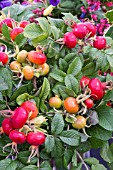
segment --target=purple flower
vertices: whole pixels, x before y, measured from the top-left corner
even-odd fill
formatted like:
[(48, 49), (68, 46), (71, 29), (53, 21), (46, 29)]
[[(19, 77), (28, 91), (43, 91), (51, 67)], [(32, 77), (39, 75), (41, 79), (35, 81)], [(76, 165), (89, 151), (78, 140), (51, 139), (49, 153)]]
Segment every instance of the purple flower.
[(0, 2), (0, 7), (1, 9), (7, 7), (7, 6), (11, 6), (12, 4), (12, 0), (3, 0), (1, 1)]
[(60, 0), (50, 0), (50, 4), (54, 6), (57, 6), (60, 2)]

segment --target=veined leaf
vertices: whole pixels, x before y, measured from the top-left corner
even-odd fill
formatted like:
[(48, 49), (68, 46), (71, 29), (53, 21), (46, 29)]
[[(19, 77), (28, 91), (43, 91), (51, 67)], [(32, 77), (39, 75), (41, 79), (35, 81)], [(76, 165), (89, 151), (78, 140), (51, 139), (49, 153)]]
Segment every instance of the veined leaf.
[(59, 85), (59, 90), (60, 94), (62, 97), (64, 99), (68, 97), (75, 97), (76, 95), (74, 91), (66, 87), (61, 85), (60, 87)]
[(78, 132), (79, 131), (73, 130), (66, 130), (68, 131), (64, 131), (60, 134), (59, 138), (65, 143), (71, 146), (78, 146), (80, 138), (80, 136)]
[(49, 82), (47, 78), (44, 78), (44, 80), (42, 86), (41, 92), (39, 97), (42, 101), (46, 99), (48, 96), (50, 92), (50, 86)]
[(55, 144), (54, 137), (52, 136), (47, 136), (46, 139), (45, 144), (45, 148), (48, 153), (50, 153), (53, 149)]
[(66, 76), (65, 79), (65, 83), (66, 87), (72, 90), (77, 94), (79, 90), (79, 84), (76, 78), (71, 74), (70, 74)]
[(67, 71), (68, 74), (73, 74), (71, 75), (75, 76), (81, 71), (82, 67), (82, 63), (79, 57), (76, 57), (69, 66), (68, 70)]
[(5, 24), (3, 24), (2, 27), (2, 33), (7, 40), (11, 40), (10, 35), (10, 33), (7, 25)]
[(68, 64), (64, 59), (60, 58), (59, 60), (59, 64), (60, 70), (65, 71), (67, 70)]
[(17, 163), (16, 162), (11, 160), (11, 159), (8, 158), (8, 159), (1, 160), (0, 163), (0, 169), (3, 170), (16, 170), (17, 166)]
[(58, 158), (62, 157), (63, 153), (63, 146), (61, 141), (59, 140), (61, 139), (55, 138), (55, 144), (53, 150), (51, 154), (52, 154), (52, 157), (57, 158)]
[(35, 165), (29, 165), (25, 167), (20, 170), (37, 170), (37, 166)]
[(52, 134), (59, 134), (63, 131), (64, 127), (64, 122), (63, 117), (60, 113), (56, 113), (54, 117), (53, 118), (51, 125), (51, 130)]
[(103, 100), (106, 101), (111, 101), (109, 100), (113, 101), (113, 90), (110, 90), (104, 95)]
[(40, 166), (40, 170), (52, 170), (51, 166), (49, 161), (45, 161), (43, 162), (42, 162)]
[(24, 35), (25, 37), (33, 39), (38, 37), (39, 36), (43, 33), (43, 31), (40, 26), (34, 23), (30, 23), (32, 24), (28, 24), (25, 28), (24, 31)]
[(48, 21), (45, 17), (41, 17), (36, 19), (39, 23), (39, 24), (43, 31), (47, 33), (49, 36), (51, 32), (51, 28), (50, 25)]
[(36, 46), (40, 43), (46, 42), (44, 41), (47, 40), (48, 36), (49, 35), (45, 32), (42, 32), (39, 36), (36, 36), (38, 37), (32, 40), (33, 45)]
[(54, 69), (56, 70), (52, 70), (54, 71), (49, 74), (53, 79), (54, 79), (60, 82), (64, 82), (64, 79), (66, 75), (66, 73), (61, 70)]
[(97, 126), (93, 126), (88, 129), (87, 128), (87, 133), (91, 136), (98, 139), (105, 141), (109, 140), (112, 136), (112, 132), (108, 131), (105, 129), (101, 127), (96, 125)]
[(113, 40), (113, 27), (112, 24), (109, 28), (109, 30), (108, 28), (105, 34), (106, 37), (111, 37)]
[(22, 93), (24, 94), (19, 95), (16, 100), (17, 104), (20, 105), (25, 101), (28, 99), (28, 100), (33, 98), (35, 98), (27, 93)]
[(101, 106), (97, 108), (97, 111), (99, 119), (99, 125), (103, 127), (105, 129), (111, 131), (113, 131), (113, 109), (109, 107), (105, 106)]
[(107, 170), (107, 168), (106, 168), (101, 164), (95, 164), (97, 165), (92, 165), (91, 168), (91, 170)]
[(113, 14), (113, 10), (110, 10), (104, 14), (107, 19), (108, 19), (109, 23), (113, 23), (113, 16), (112, 18)]

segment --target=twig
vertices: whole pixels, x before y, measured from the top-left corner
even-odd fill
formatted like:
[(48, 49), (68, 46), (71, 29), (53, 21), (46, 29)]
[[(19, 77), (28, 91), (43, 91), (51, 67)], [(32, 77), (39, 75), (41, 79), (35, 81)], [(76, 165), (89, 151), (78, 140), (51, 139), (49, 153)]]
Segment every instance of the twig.
[(78, 157), (79, 157), (82, 162), (82, 163), (86, 169), (87, 170), (89, 170), (88, 166), (86, 164), (81, 156), (78, 152), (76, 152)]

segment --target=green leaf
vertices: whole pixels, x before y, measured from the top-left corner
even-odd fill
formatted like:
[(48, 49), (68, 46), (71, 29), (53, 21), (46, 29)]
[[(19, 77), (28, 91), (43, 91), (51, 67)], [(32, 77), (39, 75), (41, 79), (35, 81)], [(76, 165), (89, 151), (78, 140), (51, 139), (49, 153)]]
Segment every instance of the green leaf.
[(82, 68), (83, 75), (86, 76), (92, 76), (92, 73), (93, 75), (96, 67), (95, 63), (92, 63), (92, 62), (86, 65), (86, 66)]
[(0, 101), (3, 101), (3, 96), (1, 92), (0, 93)]
[(78, 163), (80, 164), (77, 164), (76, 168), (75, 166), (72, 166), (71, 170), (81, 170), (82, 166), (82, 163)]
[[(73, 20), (77, 22), (81, 22), (77, 19), (77, 17), (72, 15), (72, 14), (68, 12), (69, 13), (61, 13), (64, 15), (63, 19), (66, 20)], [(70, 4), (70, 3), (69, 2), (69, 4)]]
[[(31, 92), (32, 85), (30, 81), (28, 84), (25, 84), (23, 85), (15, 91), (14, 91), (12, 96), (10, 97), (10, 101), (12, 101), (16, 99), (20, 94), (27, 93), (28, 91), (28, 94), (30, 90)], [(29, 91), (29, 87), (31, 87), (30, 89)]]
[(82, 69), (82, 65), (81, 61), (79, 57), (76, 57), (69, 66), (67, 72), (68, 74), (72, 74), (74, 76), (78, 74), (81, 70)]
[(51, 26), (55, 26), (57, 28), (62, 29), (63, 25), (64, 25), (64, 21), (61, 19), (57, 19), (49, 17), (48, 18), (49, 23), (50, 21)]
[(11, 159), (8, 158), (8, 159), (1, 160), (0, 163), (0, 169), (3, 170), (16, 170), (17, 166), (17, 163), (16, 162), (11, 160)]
[(76, 54), (74, 53), (71, 53), (67, 54), (64, 58), (64, 60), (68, 63), (73, 60), (76, 56)]
[(51, 125), (51, 130), (52, 134), (59, 134), (63, 131), (65, 123), (64, 125), (64, 122), (63, 117), (60, 113), (56, 113), (54, 117), (53, 118)]
[(111, 101), (109, 100), (113, 101), (113, 90), (110, 90), (104, 95), (103, 100), (104, 101)]
[(40, 100), (44, 101), (48, 96), (50, 92), (50, 84), (47, 78), (44, 78), (44, 79), (41, 90), (40, 97), (39, 95)]
[(76, 95), (73, 90), (70, 89), (64, 86), (59, 86), (59, 90), (60, 94), (62, 97), (64, 99), (68, 97), (75, 97)]
[(111, 163), (113, 162), (113, 155), (108, 143), (107, 141), (102, 147), (100, 151), (100, 154), (101, 156), (106, 162)]
[(79, 153), (84, 153), (90, 150), (91, 149), (91, 145), (89, 141), (84, 141), (86, 142), (81, 142), (78, 146), (77, 148), (76, 148)]
[(68, 64), (64, 59), (60, 58), (59, 60), (59, 64), (60, 70), (65, 71), (67, 70)]
[(105, 34), (105, 36), (110, 37), (113, 39), (113, 26), (111, 25)]
[(48, 112), (48, 109), (43, 100), (41, 100), (39, 107), (42, 113)]
[(37, 166), (33, 165), (28, 165), (30, 166), (27, 166), (21, 169), (22, 170), (37, 170)]
[(30, 23), (32, 24), (28, 24), (25, 28), (24, 31), (24, 35), (25, 37), (33, 39), (36, 38), (41, 35), (43, 31), (40, 27), (40, 26), (34, 23)]
[(99, 161), (95, 158), (91, 157), (93, 158), (88, 158), (84, 159), (85, 162), (90, 165), (94, 165), (99, 164)]
[[(18, 156), (18, 160), (22, 163), (25, 164), (29, 164), (28, 162), (28, 158), (30, 154), (30, 151), (22, 151), (24, 152), (19, 152)], [(37, 157), (35, 157), (31, 160), (30, 164), (34, 164), (37, 162)]]
[(113, 14), (113, 10), (109, 10), (111, 11), (108, 11), (104, 14), (106, 18), (107, 18), (109, 23), (113, 23), (113, 16), (112, 18)]
[(8, 86), (5, 81), (3, 77), (0, 75), (0, 91), (8, 90)]
[(47, 161), (43, 161), (45, 162), (42, 162), (40, 166), (40, 170), (52, 170), (50, 163)]
[(72, 165), (76, 167), (77, 165), (77, 154), (75, 149), (74, 152), (72, 159)]
[(95, 164), (97, 165), (93, 165), (91, 166), (91, 170), (106, 170), (108, 169), (103, 166), (104, 165), (99, 164)]
[(51, 29), (50, 24), (49, 24), (47, 19), (43, 17), (39, 17), (41, 18), (37, 18), (36, 21), (38, 21), (40, 26), (44, 32), (46, 32), (49, 36), (51, 32)]
[(56, 80), (60, 82), (64, 82), (64, 79), (66, 75), (66, 73), (61, 70), (55, 69), (49, 74), (50, 76), (51, 77)]
[(21, 46), (25, 45), (26, 41), (27, 43), (27, 38), (23, 36), (25, 35), (22, 34), (21, 34), (17, 35), (17, 37), (15, 39), (16, 44), (20, 47), (23, 47)]
[(55, 40), (57, 40), (59, 38), (60, 34), (60, 29), (56, 28), (58, 27), (52, 26), (51, 27), (51, 31)]
[(78, 132), (79, 131), (73, 130), (66, 130), (68, 131), (64, 131), (60, 134), (59, 138), (65, 143), (71, 146), (78, 146), (79, 144), (80, 136)]
[(113, 68), (113, 59), (112, 55), (107, 55), (107, 59), (111, 68)]
[(47, 136), (46, 139), (45, 144), (45, 148), (48, 153), (50, 153), (53, 149), (55, 144), (54, 137), (52, 136)]
[(6, 87), (7, 88), (6, 86), (8, 86), (8, 90), (6, 91), (9, 98), (12, 94), (12, 76), (10, 71), (6, 68), (1, 68), (0, 70), (0, 74), (4, 79), (3, 83), (5, 81), (7, 85), (4, 84), (5, 87), (4, 88)]
[(52, 157), (57, 158), (58, 158), (62, 157), (64, 152), (63, 151), (63, 146), (61, 141), (57, 138), (55, 138), (55, 143), (52, 153), (51, 152)]
[(105, 129), (111, 131), (113, 131), (113, 109), (109, 107), (105, 106), (101, 106), (97, 108), (97, 111), (99, 119), (99, 125), (103, 127)]
[(47, 40), (48, 36), (49, 35), (45, 32), (43, 32), (39, 35), (38, 36), (38, 37), (32, 40), (33, 45), (36, 47), (38, 44), (43, 43)]
[(34, 97), (28, 94), (29, 93), (25, 93), (20, 95), (19, 95), (16, 100), (17, 104), (20, 105), (27, 100), (32, 99)]
[(107, 142), (100, 139), (98, 139), (94, 137), (90, 137), (89, 139), (91, 146), (91, 148), (93, 148), (97, 149), (102, 147), (102, 146)]
[(65, 83), (66, 87), (72, 90), (77, 94), (79, 91), (79, 84), (76, 78), (71, 74), (70, 74), (66, 76), (65, 79)]
[(64, 166), (66, 169), (73, 155), (73, 151), (69, 149), (66, 149), (64, 152), (63, 160), (64, 164)]
[(5, 24), (3, 24), (2, 27), (2, 33), (4, 37), (8, 40), (11, 40), (10, 35), (10, 33), (7, 25)]
[(94, 126), (90, 127), (88, 130), (87, 128), (87, 133), (91, 136), (95, 138), (100, 139), (104, 141), (105, 141), (109, 140), (112, 136), (112, 132), (108, 131), (103, 128), (99, 126)]

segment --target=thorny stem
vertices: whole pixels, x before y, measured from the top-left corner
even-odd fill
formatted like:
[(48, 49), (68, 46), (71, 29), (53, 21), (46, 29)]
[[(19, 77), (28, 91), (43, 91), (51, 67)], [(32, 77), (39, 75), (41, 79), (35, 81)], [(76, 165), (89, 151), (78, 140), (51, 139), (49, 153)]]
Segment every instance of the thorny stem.
[(84, 161), (80, 154), (77, 152), (76, 152), (78, 157), (79, 157), (82, 162), (83, 165), (85, 166), (86, 170), (90, 170), (89, 169), (87, 165)]

